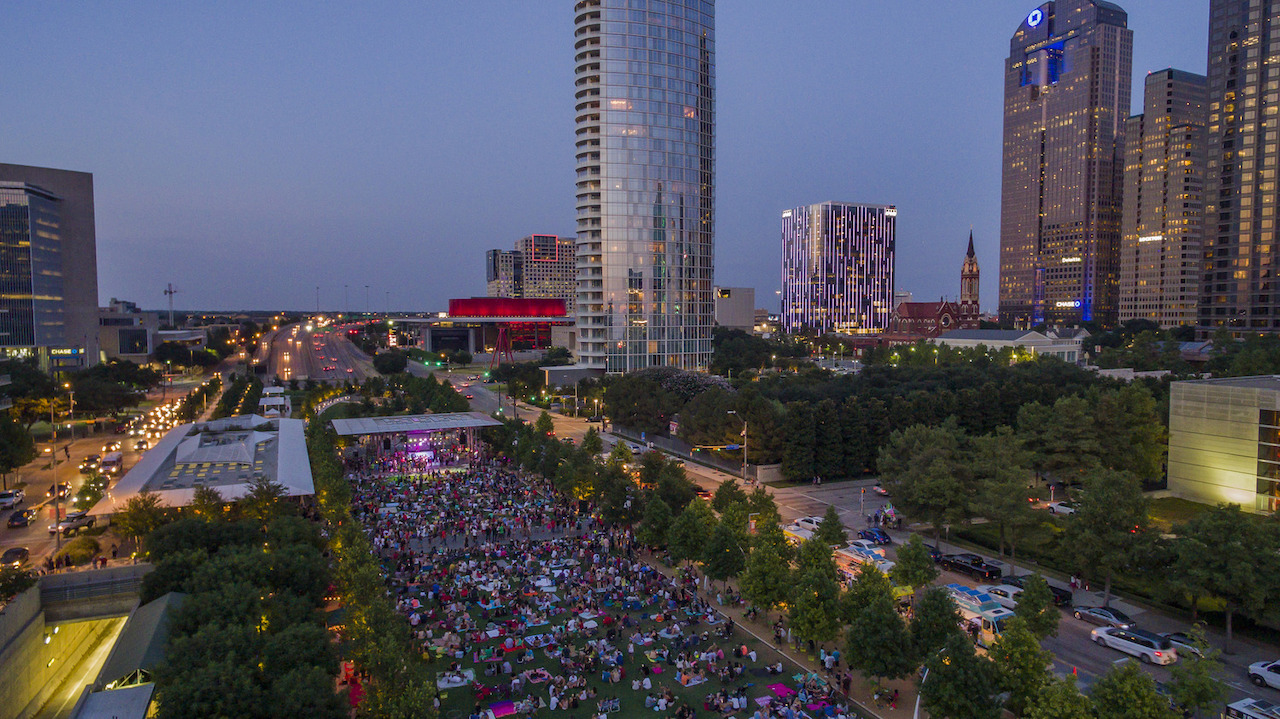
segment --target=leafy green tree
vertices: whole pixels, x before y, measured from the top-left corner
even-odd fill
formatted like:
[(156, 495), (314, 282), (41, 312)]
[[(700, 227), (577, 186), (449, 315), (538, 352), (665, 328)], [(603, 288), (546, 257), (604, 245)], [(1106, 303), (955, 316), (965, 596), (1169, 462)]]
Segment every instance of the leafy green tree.
[(916, 657), (911, 637), (903, 620), (896, 610), (894, 601), (888, 590), (888, 583), (884, 581), (878, 594), (864, 597), (865, 604), (852, 618), (846, 630), (846, 645), (843, 657), (849, 666), (877, 679), (896, 679), (904, 677), (911, 673), (917, 665)]
[(207, 521), (218, 519), (223, 516), (223, 508), (226, 502), (219, 491), (213, 487), (202, 485), (195, 488), (189, 508), (195, 516)]
[(1280, 549), (1280, 531), (1274, 523), (1267, 524), (1245, 515), (1238, 504), (1222, 504), (1177, 528), (1178, 539), (1174, 545), (1177, 561), (1173, 563), (1173, 570), (1179, 584), (1192, 595), (1193, 603), (1197, 597), (1212, 596), (1222, 599), (1228, 646), (1233, 639), (1233, 621), (1235, 613), (1242, 610), (1258, 615), (1268, 606), (1274, 606), (1280, 594), (1280, 577), (1268, 563), (1258, 562), (1258, 557), (1275, 555)]
[(1083, 397), (1066, 396), (1058, 399), (1050, 410), (1037, 402), (1025, 405), (1018, 411), (1018, 433), (1023, 437), (1027, 448), (1034, 456), (1033, 466), (1051, 476), (1067, 481), (1077, 481), (1087, 472), (1097, 466), (1101, 448), (1098, 443), (1089, 403)]
[(716, 523), (714, 515), (708, 505), (700, 500), (694, 500), (688, 504), (672, 523), (668, 532), (667, 544), (673, 560), (678, 563), (683, 561), (701, 559), (712, 528)]
[(25, 465), (36, 457), (36, 452), (33, 440), (27, 431), (10, 417), (9, 412), (0, 413), (0, 474), (8, 474)]
[(927, 659), (925, 664), (928, 673), (922, 679), (920, 686), (921, 702), (931, 716), (952, 719), (998, 719), (1001, 714), (998, 693), (997, 673), (990, 660), (976, 655), (972, 643), (962, 636), (951, 637), (945, 648)]
[(823, 517), (818, 525), (813, 537), (830, 546), (842, 547), (848, 543), (848, 535), (839, 514), (834, 505), (828, 505)]
[(537, 434), (543, 437), (550, 437), (554, 435), (554, 423), (549, 413), (544, 410), (539, 415), (534, 424), (534, 429)]
[(127, 501), (122, 511), (116, 513), (112, 519), (112, 524), (121, 535), (133, 539), (139, 544), (150, 534), (166, 522), (168, 513), (161, 503), (159, 495), (149, 491), (143, 490)]
[(829, 642), (835, 638), (840, 628), (840, 609), (839, 586), (830, 574), (819, 569), (797, 574), (798, 580), (792, 592), (790, 604), (790, 627), (794, 637), (800, 640), (821, 643)]
[(814, 409), (814, 450), (814, 474), (825, 479), (842, 479), (849, 475), (844, 459), (845, 454), (843, 425), (838, 406), (833, 400), (827, 399), (818, 403)]
[(1014, 610), (1015, 615), (1023, 620), (1030, 631), (1040, 640), (1050, 636), (1056, 636), (1061, 614), (1053, 603), (1054, 597), (1045, 579), (1040, 574), (1033, 574), (1026, 579)]
[(397, 349), (389, 349), (376, 354), (373, 359), (374, 370), (383, 375), (391, 375), (404, 372), (408, 365), (408, 357), (406, 353)]
[(887, 445), (881, 451), (878, 461), (882, 483), (894, 498), (895, 505), (910, 516), (927, 520), (932, 525), (936, 544), (944, 526), (960, 522), (967, 518), (972, 487), (967, 477), (967, 463), (963, 458), (961, 449), (962, 435), (953, 418), (941, 426), (933, 427), (917, 424), (892, 434)]
[(654, 489), (655, 496), (662, 498), (671, 508), (673, 512), (683, 511), (686, 506), (697, 497), (697, 486), (687, 476), (683, 467), (674, 461), (666, 461), (661, 465)]
[(284, 498), (285, 489), (282, 485), (270, 478), (265, 476), (252, 478), (248, 484), (249, 492), (237, 501), (237, 505), (246, 517), (256, 520), (260, 526), (264, 527), (285, 511)]
[(636, 533), (637, 540), (648, 547), (665, 545), (673, 519), (670, 507), (660, 497), (651, 497), (646, 504), (644, 517)]
[(1051, 678), (1039, 694), (1031, 702), (1025, 714), (1026, 719), (1096, 719), (1090, 699), (1080, 692), (1076, 685), (1074, 675), (1068, 675), (1063, 679)]
[(788, 405), (786, 419), (784, 424), (786, 435), (782, 457), (782, 473), (788, 480), (801, 481), (812, 478), (815, 474), (814, 439), (815, 427), (813, 410), (808, 403), (795, 402)]
[(764, 543), (756, 546), (747, 558), (744, 571), (739, 582), (743, 594), (767, 613), (790, 598), (793, 581), (793, 575), (786, 558), (779, 554), (777, 547), (771, 543)]
[(609, 465), (621, 466), (629, 464), (634, 461), (634, 456), (628, 445), (624, 442), (619, 441), (613, 447), (606, 461)]
[(1020, 439), (1010, 428), (1001, 426), (995, 434), (974, 438), (972, 466), (978, 490), (978, 506), (985, 517), (999, 527), (999, 551), (1002, 557), (1007, 543), (1015, 558), (1017, 540), (1027, 529), (1040, 523), (1040, 519), (1026, 499), (1030, 474)]
[(590, 427), (584, 435), (583, 439), (580, 446), (581, 450), (590, 457), (594, 458), (603, 452), (603, 442), (598, 431), (594, 427)]
[(724, 512), (730, 505), (747, 503), (747, 495), (743, 490), (736, 479), (730, 479), (721, 483), (713, 495), (711, 505), (718, 512)]
[(796, 554), (796, 573), (799, 578), (815, 573), (820, 573), (828, 577), (832, 583), (838, 584), (838, 575), (831, 546), (814, 537), (801, 543)]
[(5, 566), (0, 569), (0, 600), (7, 601), (36, 584), (37, 578), (32, 572), (9, 566)]
[(999, 686), (1010, 694), (1009, 705), (1015, 714), (1022, 714), (1034, 699), (1045, 688), (1051, 677), (1048, 670), (1053, 660), (1053, 654), (1040, 648), (1038, 637), (1032, 633), (1025, 620), (1015, 616), (1006, 625), (1001, 635), (991, 647), (990, 657), (996, 668)]
[(842, 612), (846, 622), (850, 621), (858, 614), (866, 609), (877, 597), (884, 596), (892, 597), (893, 587), (887, 576), (873, 564), (863, 563), (857, 567), (848, 591), (844, 595)]
[(1094, 426), (1101, 459), (1106, 466), (1133, 474), (1141, 480), (1149, 480), (1162, 474), (1167, 438), (1154, 398), (1142, 384), (1132, 383), (1107, 392), (1092, 391)]
[(738, 576), (745, 568), (745, 557), (737, 533), (727, 520), (721, 519), (712, 531), (703, 556), (704, 570), (708, 578), (719, 581), (723, 583)]
[(1178, 661), (1170, 667), (1171, 679), (1168, 684), (1170, 697), (1177, 706), (1195, 715), (1208, 712), (1222, 706), (1228, 695), (1228, 688), (1218, 677), (1222, 669), (1221, 652), (1210, 648), (1200, 625), (1195, 625), (1190, 632), (1192, 642), (1200, 651), (1200, 655), (1190, 652), (1180, 652)]
[(932, 583), (940, 575), (927, 547), (919, 535), (912, 533), (908, 540), (898, 551), (895, 566), (888, 572), (896, 585), (913, 587), (918, 590)]
[(1169, 701), (1158, 693), (1154, 679), (1131, 661), (1114, 666), (1094, 684), (1090, 696), (1097, 716), (1111, 719), (1176, 719), (1179, 715), (1169, 705)]
[(1112, 582), (1115, 573), (1129, 567), (1138, 550), (1148, 523), (1147, 509), (1148, 505), (1137, 479), (1128, 473), (1105, 469), (1094, 469), (1084, 478), (1084, 493), (1080, 498), (1076, 514), (1070, 517), (1066, 538), (1068, 545), (1076, 548), (1077, 559), (1086, 571), (1100, 572), (1104, 578), (1103, 606), (1109, 606)]
[(921, 662), (941, 650), (954, 635), (962, 634), (960, 627), (961, 617), (954, 601), (950, 596), (947, 590), (940, 587), (929, 587), (922, 594), (916, 606), (910, 625), (910, 635), (917, 660)]
[(748, 496), (747, 501), (749, 513), (756, 513), (755, 521), (758, 528), (768, 524), (780, 524), (781, 518), (772, 495), (762, 486), (757, 486)]

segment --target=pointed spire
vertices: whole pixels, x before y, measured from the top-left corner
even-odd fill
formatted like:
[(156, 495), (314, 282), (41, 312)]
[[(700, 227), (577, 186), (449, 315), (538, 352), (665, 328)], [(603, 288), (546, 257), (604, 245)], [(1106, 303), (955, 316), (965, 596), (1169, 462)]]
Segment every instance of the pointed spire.
[(971, 227), (968, 248), (966, 257), (971, 258), (975, 257), (975, 254), (973, 240), (973, 232)]

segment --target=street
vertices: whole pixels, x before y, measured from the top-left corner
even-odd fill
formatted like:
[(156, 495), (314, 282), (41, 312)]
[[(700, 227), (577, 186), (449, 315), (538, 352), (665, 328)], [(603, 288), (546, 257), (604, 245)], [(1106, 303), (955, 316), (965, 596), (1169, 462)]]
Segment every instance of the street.
[(358, 382), (376, 374), (369, 359), (349, 341), (341, 328), (319, 328), (309, 331), (303, 324), (292, 324), (267, 334), (260, 339), (258, 361), (266, 363), (268, 375), (278, 377), (281, 381), (300, 380), (313, 380), (333, 383)]

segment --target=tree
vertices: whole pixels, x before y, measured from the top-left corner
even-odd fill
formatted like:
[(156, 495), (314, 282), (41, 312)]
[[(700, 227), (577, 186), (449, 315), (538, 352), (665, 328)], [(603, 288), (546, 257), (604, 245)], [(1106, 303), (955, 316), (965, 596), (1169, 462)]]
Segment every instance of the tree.
[(789, 480), (798, 481), (807, 480), (813, 477), (815, 473), (814, 444), (814, 414), (809, 404), (804, 402), (794, 402), (788, 405), (785, 423), (786, 435), (782, 458), (782, 473)]
[(838, 585), (838, 575), (830, 545), (815, 538), (811, 538), (801, 543), (796, 554), (796, 572), (798, 577), (803, 577), (815, 572), (820, 573), (830, 578), (831, 582)]
[(848, 543), (848, 535), (839, 514), (834, 505), (827, 505), (823, 518), (819, 523), (813, 537), (830, 546), (842, 547)]
[(884, 582), (882, 589), (877, 595), (866, 597), (866, 605), (855, 614), (846, 630), (846, 644), (844, 657), (849, 666), (878, 679), (897, 679), (909, 675), (917, 665), (916, 657), (906, 625), (897, 611), (891, 594), (887, 591), (888, 583)]
[(1154, 679), (1134, 662), (1126, 662), (1119, 665), (1115, 665), (1093, 685), (1090, 697), (1098, 716), (1110, 719), (1176, 719), (1179, 715), (1169, 705), (1169, 701), (1158, 693)]
[(548, 412), (544, 410), (539, 415), (534, 424), (534, 431), (541, 437), (550, 437), (554, 436), (554, 423)]
[(1054, 604), (1054, 597), (1045, 579), (1040, 574), (1034, 574), (1026, 578), (1014, 610), (1015, 615), (1023, 620), (1030, 631), (1040, 640), (1050, 636), (1056, 636), (1061, 614)]
[(930, 587), (923, 592), (916, 606), (910, 626), (912, 644), (917, 660), (921, 662), (941, 650), (954, 635), (963, 635), (960, 626), (961, 617), (954, 601), (946, 589), (939, 587)]
[(634, 461), (634, 456), (628, 445), (624, 442), (619, 441), (613, 447), (606, 461), (609, 465), (621, 466), (629, 464)]
[(220, 492), (214, 487), (201, 485), (196, 487), (189, 507), (196, 516), (207, 521), (221, 518), (226, 503)]
[(389, 349), (376, 354), (373, 359), (374, 370), (383, 375), (391, 375), (404, 372), (408, 365), (408, 357), (406, 353), (397, 349)]
[(838, 406), (833, 400), (827, 399), (816, 404), (813, 412), (814, 420), (814, 474), (819, 477), (830, 479), (840, 479), (849, 475), (844, 460), (843, 428)]
[(8, 474), (29, 462), (37, 456), (33, 440), (27, 431), (11, 418), (7, 412), (0, 414), (0, 474)]
[(886, 446), (882, 448), (878, 461), (882, 483), (895, 499), (895, 504), (910, 516), (925, 519), (932, 525), (936, 543), (944, 526), (963, 521), (968, 515), (971, 490), (967, 477), (967, 464), (961, 456), (962, 435), (952, 417), (941, 426), (933, 427), (918, 424), (893, 433)]
[(1006, 623), (1004, 630), (991, 648), (990, 657), (995, 666), (999, 685), (1002, 690), (1009, 692), (1009, 706), (1015, 714), (1021, 714), (1044, 688), (1051, 677), (1048, 670), (1053, 660), (1053, 654), (1040, 648), (1039, 639), (1032, 633), (1025, 620), (1015, 616)]
[(768, 524), (780, 524), (781, 518), (772, 495), (762, 486), (757, 486), (747, 497), (748, 511), (756, 515), (755, 520), (757, 527), (762, 527)]
[(831, 575), (818, 568), (800, 574), (791, 596), (790, 625), (793, 635), (800, 640), (824, 643), (834, 639), (840, 628), (840, 613), (839, 586)]
[(724, 512), (729, 506), (746, 502), (747, 496), (736, 479), (731, 479), (721, 483), (713, 495), (711, 505), (718, 512)]
[(1083, 397), (1066, 396), (1058, 399), (1051, 409), (1037, 403), (1025, 404), (1018, 412), (1018, 432), (1034, 456), (1033, 465), (1040, 471), (1068, 482), (1076, 481), (1088, 471), (1097, 466), (1101, 448), (1098, 444), (1089, 404)]
[(645, 515), (636, 533), (636, 539), (643, 544), (651, 547), (665, 545), (672, 522), (673, 516), (670, 508), (661, 498), (653, 497), (648, 500), (645, 509)]
[(1147, 501), (1136, 478), (1130, 473), (1098, 468), (1089, 472), (1084, 479), (1084, 493), (1080, 498), (1076, 514), (1069, 519), (1066, 540), (1069, 546), (1076, 547), (1078, 560), (1084, 570), (1101, 572), (1104, 579), (1103, 607), (1109, 605), (1114, 574), (1128, 567), (1144, 537), (1147, 524)]
[(595, 458), (603, 452), (603, 442), (598, 431), (594, 427), (590, 427), (584, 435), (583, 439), (580, 446), (581, 450), (590, 457)]
[(1161, 475), (1167, 443), (1164, 426), (1160, 418), (1155, 400), (1142, 384), (1132, 383), (1108, 392), (1092, 392), (1094, 426), (1101, 459), (1105, 465), (1114, 469), (1130, 472), (1141, 480), (1149, 480)]
[(919, 535), (913, 533), (905, 544), (898, 550), (897, 561), (889, 573), (895, 584), (919, 589), (930, 584), (938, 577), (939, 573), (928, 549)]
[(999, 551), (1002, 557), (1007, 543), (1015, 558), (1017, 539), (1026, 529), (1039, 523), (1041, 519), (1026, 500), (1029, 471), (1027, 467), (1027, 453), (1023, 450), (1021, 441), (1009, 427), (1002, 426), (993, 434), (973, 439), (973, 470), (978, 489), (978, 506), (985, 517), (999, 527)]
[(248, 484), (249, 492), (237, 501), (237, 505), (244, 515), (257, 521), (259, 525), (264, 527), (283, 512), (283, 499), (285, 490), (283, 486), (269, 477), (254, 477)]
[(764, 543), (756, 546), (747, 558), (744, 571), (739, 582), (742, 591), (745, 596), (763, 609), (766, 614), (772, 609), (788, 600), (793, 584), (791, 570), (785, 557), (779, 554), (776, 546), (771, 543)]
[(920, 683), (921, 702), (931, 716), (952, 719), (999, 719), (1001, 707), (996, 697), (998, 690), (996, 671), (990, 660), (976, 655), (972, 643), (960, 634), (951, 638), (944, 649), (928, 658), (925, 664), (927, 671)]
[(1076, 686), (1074, 675), (1068, 675), (1061, 679), (1051, 677), (1039, 695), (1033, 699), (1025, 714), (1026, 719), (1095, 719), (1092, 703), (1089, 698), (1082, 694)]
[(688, 504), (671, 525), (668, 534), (668, 548), (674, 561), (678, 563), (687, 560), (695, 560), (703, 557), (703, 550), (709, 538), (711, 528), (716, 522), (709, 506), (701, 500), (694, 500)]
[(739, 543), (737, 533), (725, 518), (716, 524), (706, 545), (703, 557), (705, 574), (709, 579), (724, 582), (736, 577), (741, 573), (745, 565), (743, 550)]
[(160, 496), (144, 489), (126, 502), (125, 507), (112, 518), (112, 523), (122, 535), (132, 538), (139, 544), (153, 531), (165, 523), (167, 516), (167, 511), (161, 504)]
[(1220, 658), (1221, 652), (1209, 648), (1201, 625), (1195, 625), (1190, 631), (1192, 642), (1201, 653), (1185, 652), (1179, 654), (1179, 661), (1170, 667), (1171, 679), (1168, 684), (1170, 699), (1179, 707), (1195, 715), (1209, 711), (1222, 705), (1228, 694), (1227, 686), (1217, 678), (1222, 668)]
[(1233, 618), (1237, 611), (1244, 610), (1258, 615), (1268, 606), (1274, 605), (1280, 592), (1280, 578), (1268, 563), (1258, 561), (1258, 557), (1273, 556), (1280, 550), (1280, 529), (1245, 515), (1239, 505), (1223, 504), (1201, 514), (1177, 529), (1179, 537), (1174, 546), (1178, 560), (1173, 566), (1177, 581), (1192, 595), (1193, 606), (1197, 597), (1212, 596), (1222, 599), (1228, 646), (1233, 638)]

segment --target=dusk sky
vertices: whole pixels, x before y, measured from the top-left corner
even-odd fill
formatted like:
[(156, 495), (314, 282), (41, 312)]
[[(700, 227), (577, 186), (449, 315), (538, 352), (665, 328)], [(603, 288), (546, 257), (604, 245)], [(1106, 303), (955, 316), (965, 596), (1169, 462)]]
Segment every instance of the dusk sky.
[[(571, 235), (574, 231), (572, 9), (570, 0), (421, 1), (398, 3), (156, 2), (15, 3), (6, 8), (5, 112), (0, 122), (0, 161), (93, 172), (95, 180), (100, 293), (159, 309), (168, 281), (180, 288), (175, 307), (209, 309), (314, 309), (318, 284), (322, 309), (343, 310), (346, 283), (351, 311), (365, 310), (365, 284), (374, 310), (443, 310), (447, 299), (485, 294), (484, 250), (505, 247), (532, 231)], [(717, 9), (717, 96), (716, 283), (757, 288), (758, 305), (775, 309), (780, 270), (780, 211), (826, 199), (898, 205), (897, 287), (925, 300), (958, 295), (960, 266), (971, 224), (982, 269), (982, 306), (994, 312), (997, 292), (1002, 78), (1010, 38), (1035, 1), (985, 0), (945, 3), (910, 0), (720, 0)], [(1197, 0), (1121, 0), (1134, 33), (1134, 108), (1141, 109), (1141, 76), (1168, 66), (1203, 73), (1206, 60), (1208, 3)]]

